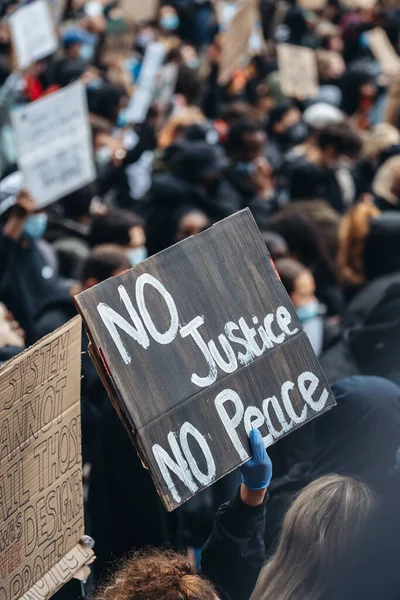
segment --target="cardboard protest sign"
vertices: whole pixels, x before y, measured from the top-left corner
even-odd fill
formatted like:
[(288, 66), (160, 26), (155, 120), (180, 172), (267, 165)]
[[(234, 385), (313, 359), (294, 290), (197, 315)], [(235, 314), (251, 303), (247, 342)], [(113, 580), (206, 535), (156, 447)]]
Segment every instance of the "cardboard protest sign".
[(151, 20), (155, 18), (157, 14), (159, 5), (159, 0), (120, 0), (120, 7), (124, 15), (125, 19), (132, 22), (146, 21)]
[(131, 98), (127, 110), (127, 118), (130, 123), (141, 123), (145, 120), (153, 98), (156, 89), (158, 76), (166, 55), (167, 49), (162, 43), (152, 42), (147, 46), (139, 76), (138, 81)]
[(277, 46), (278, 60), (280, 75), (280, 81), (282, 92), (288, 97), (295, 98), (302, 100), (314, 97), (317, 93), (319, 88), (318, 81), (318, 71), (315, 53), (312, 49), (291, 44), (282, 43)]
[(256, 12), (255, 5), (253, 0), (248, 0), (238, 9), (231, 21), (228, 29), (224, 34), (222, 54), (218, 81), (220, 85), (226, 85), (230, 80), (241, 59), (246, 56), (249, 50), (249, 42), (256, 16)]
[(84, 532), (82, 485), (80, 417), (80, 381), (81, 319), (77, 317), (4, 365), (0, 373), (0, 600), (45, 600), (72, 577), (81, 566), (89, 561), (92, 553), (78, 543)]
[(91, 134), (88, 119), (86, 93), (84, 85), (79, 82), (65, 88), (12, 112), (12, 120), (16, 135), (18, 155), (18, 164), (24, 175), (25, 186), (34, 198), (37, 207), (43, 207), (80, 188), (94, 180), (96, 175), (93, 158)]
[(297, 3), (302, 9), (307, 10), (315, 11), (324, 9), (327, 5), (327, 0), (297, 0)]
[(372, 9), (377, 5), (378, 1), (379, 0), (341, 0), (342, 4), (346, 7), (351, 9), (368, 10)]
[(25, 70), (32, 63), (48, 56), (55, 52), (58, 47), (58, 43), (53, 22), (48, 3), (44, 0), (36, 0), (30, 4), (23, 6), (13, 13), (9, 19), (12, 37), (16, 53), (18, 67)]
[(381, 28), (375, 28), (367, 33), (369, 46), (376, 59), (380, 64), (383, 71), (387, 74), (394, 74), (400, 71), (400, 57), (396, 52), (389, 39), (386, 32)]
[(249, 459), (248, 433), (252, 427), (260, 428), (266, 447), (336, 404), (327, 383), (285, 290), (279, 280), (260, 233), (249, 210), (245, 210), (219, 223), (200, 235), (188, 239), (143, 262), (127, 272), (78, 295), (76, 301), (91, 339), (91, 354), (116, 409), (127, 428), (143, 462), (149, 468), (158, 491), (167, 510), (172, 510), (198, 492)]

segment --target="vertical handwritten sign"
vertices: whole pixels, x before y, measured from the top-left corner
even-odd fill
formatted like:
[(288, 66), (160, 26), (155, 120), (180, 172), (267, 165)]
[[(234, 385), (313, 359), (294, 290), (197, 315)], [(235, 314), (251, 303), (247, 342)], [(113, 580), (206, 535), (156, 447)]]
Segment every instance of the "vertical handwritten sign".
[(25, 70), (32, 63), (48, 56), (55, 52), (58, 47), (58, 43), (52, 18), (49, 8), (49, 6), (45, 0), (35, 0), (34, 2), (20, 8), (10, 16), (10, 23), (12, 38), (16, 52), (18, 67)]
[(400, 57), (396, 52), (389, 39), (384, 29), (377, 27), (367, 33), (370, 48), (377, 61), (379, 62), (384, 73), (391, 75), (398, 73), (400, 70)]
[(249, 42), (256, 16), (256, 10), (253, 0), (247, 0), (237, 11), (231, 21), (228, 29), (224, 35), (223, 46), (220, 68), (218, 81), (220, 85), (224, 85), (228, 84), (241, 59), (249, 53)]
[[(44, 600), (70, 579), (79, 566), (87, 562), (90, 553), (77, 543), (84, 533), (81, 470), (80, 390), (81, 319), (77, 317), (9, 362), (0, 371), (0, 600), (18, 600), (25, 595), (26, 600)], [(32, 587), (36, 594), (31, 593)]]
[(188, 239), (147, 260), (119, 277), (111, 279), (77, 296), (76, 300), (91, 339), (91, 354), (116, 408), (131, 435), (140, 456), (149, 469), (166, 508), (172, 510), (188, 499), (250, 458), (248, 436), (252, 427), (260, 428), (266, 447), (336, 404), (327, 383), (285, 290), (278, 277), (250, 211), (245, 210), (219, 223), (200, 235)]
[(158, 42), (151, 42), (146, 49), (138, 81), (131, 98), (127, 110), (127, 117), (130, 123), (141, 123), (145, 120), (157, 86), (157, 78), (159, 74), (165, 58), (167, 50), (163, 44)]
[(12, 121), (16, 134), (19, 166), (24, 175), (25, 187), (30, 191), (37, 207), (43, 207), (80, 188), (94, 180), (96, 175), (93, 158), (91, 134), (89, 126), (85, 86), (79, 82), (12, 112)]
[(277, 48), (281, 87), (282, 91), (286, 96), (303, 100), (314, 97), (318, 91), (318, 71), (315, 53), (311, 49), (291, 44), (281, 43)]

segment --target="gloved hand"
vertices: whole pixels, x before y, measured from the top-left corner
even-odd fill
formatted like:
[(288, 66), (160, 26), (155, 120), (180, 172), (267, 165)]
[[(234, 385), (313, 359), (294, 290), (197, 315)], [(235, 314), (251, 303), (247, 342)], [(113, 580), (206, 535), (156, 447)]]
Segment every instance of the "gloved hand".
[(253, 458), (248, 461), (240, 467), (242, 482), (250, 489), (255, 491), (267, 488), (272, 478), (272, 463), (264, 447), (262, 435), (258, 429), (253, 429), (249, 435)]

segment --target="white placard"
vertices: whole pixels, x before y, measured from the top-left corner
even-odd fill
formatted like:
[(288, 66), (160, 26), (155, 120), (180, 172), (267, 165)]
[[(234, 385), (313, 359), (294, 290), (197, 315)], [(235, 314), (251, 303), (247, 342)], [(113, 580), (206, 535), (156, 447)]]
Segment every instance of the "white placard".
[(130, 101), (127, 111), (127, 117), (130, 123), (143, 123), (146, 117), (153, 98), (157, 83), (157, 77), (164, 60), (166, 53), (166, 48), (162, 43), (152, 42), (147, 47), (140, 72), (139, 78)]
[(35, 201), (36, 206), (43, 207), (82, 187), (95, 179), (91, 134), (88, 119), (86, 93), (84, 85), (78, 82), (13, 112), (12, 119), (16, 134), (19, 165), (24, 174), (25, 184)]
[(24, 69), (28, 67), (34, 62), (52, 54), (58, 49), (58, 42), (49, 6), (45, 0), (37, 0), (34, 2), (22, 7), (10, 16), (10, 24), (13, 41), (16, 52), (18, 67)]

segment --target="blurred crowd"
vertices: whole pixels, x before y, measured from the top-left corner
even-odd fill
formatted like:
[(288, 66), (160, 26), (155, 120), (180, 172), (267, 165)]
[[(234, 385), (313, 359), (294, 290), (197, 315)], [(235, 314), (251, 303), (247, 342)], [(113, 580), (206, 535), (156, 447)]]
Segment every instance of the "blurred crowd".
[[(394, 53), (400, 54), (400, 5), (388, 0), (254, 0), (254, 23), (247, 50), (237, 59), (228, 81), (220, 82), (229, 27), (241, 1), (177, 0), (155, 3), (152, 17), (133, 19), (134, 4), (142, 15), (150, 0), (67, 0), (61, 4), (61, 20), (56, 24), (59, 50), (23, 70), (17, 69), (9, 25), (11, 15), (28, 1), (0, 1), (0, 360), (1, 364), (78, 314), (73, 296), (132, 266), (246, 207), (252, 212), (279, 274), (335, 394), (339, 406), (268, 449), (274, 472), (253, 505), (240, 485), (240, 472), (232, 473), (169, 515), (163, 510), (148, 472), (142, 467), (87, 354), (87, 337), (83, 335), (82, 421), (87, 533), (95, 537), (97, 559), (92, 573), (95, 586), (116, 569), (116, 559), (143, 547), (171, 548), (166, 552), (135, 555), (99, 598), (127, 600), (198, 600), (217, 598), (241, 600), (315, 600), (326, 598), (399, 598), (399, 479), (396, 452), (400, 445), (400, 279), (400, 57), (398, 71), (378, 61), (370, 46), (369, 31), (382, 28)], [(50, 94), (79, 80), (86, 88), (96, 174), (95, 181), (39, 211), (23, 182), (11, 118), (13, 110)], [(305, 47), (315, 53), (319, 86), (314, 98), (285, 96), (276, 48), (284, 43)], [(128, 107), (137, 85), (147, 47), (155, 41), (165, 45), (165, 59), (158, 77), (171, 73), (169, 85), (157, 85), (143, 122), (130, 123)], [(208, 538), (201, 569), (209, 579), (199, 577), (200, 549)], [(72, 599), (78, 596), (72, 584), (58, 593)], [(265, 451), (259, 462), (267, 468)]]

